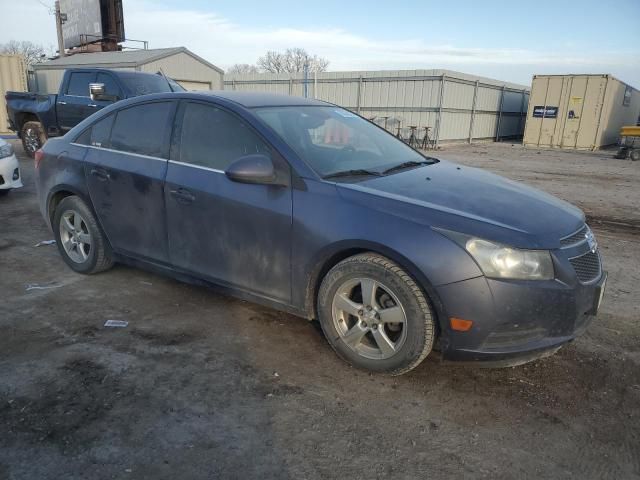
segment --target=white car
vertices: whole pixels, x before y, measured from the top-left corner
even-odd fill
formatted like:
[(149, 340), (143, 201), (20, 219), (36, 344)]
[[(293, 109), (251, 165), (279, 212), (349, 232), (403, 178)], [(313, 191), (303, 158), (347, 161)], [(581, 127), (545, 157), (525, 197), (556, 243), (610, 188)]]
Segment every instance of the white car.
[(12, 188), (18, 188), (23, 186), (21, 179), (19, 164), (11, 145), (1, 138), (0, 139), (0, 196), (6, 195)]

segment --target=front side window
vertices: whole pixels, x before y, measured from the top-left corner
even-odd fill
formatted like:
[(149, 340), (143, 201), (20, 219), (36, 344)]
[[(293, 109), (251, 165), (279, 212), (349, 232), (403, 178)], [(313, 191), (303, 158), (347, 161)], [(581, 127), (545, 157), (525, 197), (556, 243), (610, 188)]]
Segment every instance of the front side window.
[(246, 155), (260, 153), (269, 155), (270, 149), (251, 128), (234, 115), (214, 106), (197, 103), (186, 103), (181, 127), (179, 161), (224, 171), (234, 160)]
[(74, 72), (70, 74), (69, 84), (68, 85), (66, 94), (74, 96), (89, 97), (89, 84), (93, 82), (94, 74), (89, 72)]
[(390, 168), (407, 162), (428, 163), (436, 160), (425, 157), (385, 131), (347, 110), (337, 107), (325, 106), (288, 106), (284, 107), (264, 107), (254, 109), (255, 113), (267, 124), (305, 161), (322, 177), (344, 171), (366, 170), (380, 173)]
[(131, 107), (118, 111), (111, 133), (110, 148), (125, 152), (163, 158), (167, 158), (165, 141), (167, 129), (169, 125), (172, 106), (171, 102), (154, 102)]
[(121, 98), (120, 88), (112, 75), (104, 73), (98, 73), (96, 83), (100, 83), (104, 84), (105, 95), (116, 98), (116, 97)]

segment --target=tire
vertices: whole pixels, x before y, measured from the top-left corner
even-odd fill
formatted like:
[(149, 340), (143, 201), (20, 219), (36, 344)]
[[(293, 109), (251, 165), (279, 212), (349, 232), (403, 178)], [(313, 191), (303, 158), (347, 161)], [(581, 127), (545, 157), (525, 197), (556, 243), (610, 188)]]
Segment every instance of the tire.
[(43, 146), (47, 139), (46, 136), (45, 131), (41, 123), (37, 121), (28, 121), (23, 124), (21, 131), (21, 138), (24, 151), (30, 158), (34, 158), (35, 152)]
[(60, 253), (67, 265), (76, 272), (86, 274), (92, 274), (107, 270), (113, 265), (111, 249), (106, 238), (102, 232), (91, 210), (83, 200), (77, 196), (70, 196), (64, 198), (56, 207), (52, 224), (57, 246)]
[(626, 159), (628, 155), (629, 151), (629, 148), (625, 146), (621, 146), (623, 147), (620, 147), (614, 156), (614, 158), (619, 159)]
[[(394, 375), (406, 373), (421, 363), (431, 351), (435, 337), (435, 316), (425, 295), (411, 277), (399, 266), (387, 258), (373, 253), (364, 253), (345, 259), (330, 270), (322, 281), (317, 300), (318, 317), (324, 333), (329, 343), (339, 356), (352, 365), (366, 370)], [(370, 302), (362, 301), (362, 292), (370, 292), (364, 296), (371, 298)]]
[(639, 161), (640, 159), (640, 149), (635, 149), (630, 152), (629, 156), (632, 161)]
[(0, 192), (0, 197), (2, 197), (8, 195), (11, 190), (10, 188), (8, 189), (1, 189)]

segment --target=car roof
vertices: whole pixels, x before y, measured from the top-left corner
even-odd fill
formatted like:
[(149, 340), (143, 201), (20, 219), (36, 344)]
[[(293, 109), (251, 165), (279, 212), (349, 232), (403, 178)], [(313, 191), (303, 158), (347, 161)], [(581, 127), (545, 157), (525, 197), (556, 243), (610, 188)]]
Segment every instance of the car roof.
[(279, 94), (256, 92), (245, 92), (220, 90), (218, 91), (200, 91), (178, 92), (171, 94), (162, 94), (165, 96), (169, 96), (195, 98), (199, 97), (219, 99), (230, 101), (247, 108), (274, 106), (326, 106), (331, 105), (325, 102), (308, 98)]
[(197, 92), (204, 95), (208, 95), (228, 100), (239, 104), (248, 108), (254, 107), (275, 106), (327, 106), (326, 102), (320, 101), (313, 99), (295, 96), (280, 94), (257, 92), (233, 91), (219, 90), (221, 91)]

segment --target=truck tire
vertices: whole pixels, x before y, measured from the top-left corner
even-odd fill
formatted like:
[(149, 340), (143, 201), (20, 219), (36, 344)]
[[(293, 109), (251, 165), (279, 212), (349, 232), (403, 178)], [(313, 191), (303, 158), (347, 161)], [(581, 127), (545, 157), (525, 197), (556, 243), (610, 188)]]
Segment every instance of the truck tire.
[(58, 249), (65, 262), (70, 268), (79, 273), (92, 274), (107, 270), (114, 264), (110, 246), (89, 206), (79, 196), (67, 196), (59, 203), (55, 210), (52, 226)]
[(363, 253), (346, 259), (334, 266), (323, 279), (318, 295), (317, 305), (318, 317), (327, 340), (339, 356), (352, 365), (366, 370), (393, 375), (399, 375), (407, 372), (418, 366), (431, 351), (435, 340), (435, 316), (424, 293), (409, 275), (397, 264), (385, 257), (374, 253)]
[(28, 121), (23, 124), (21, 131), (21, 138), (24, 151), (29, 157), (34, 158), (35, 152), (43, 146), (47, 139), (43, 125), (37, 121)]
[(640, 159), (640, 149), (634, 149), (633, 151), (632, 149), (629, 155), (629, 156), (632, 161), (639, 161)]

